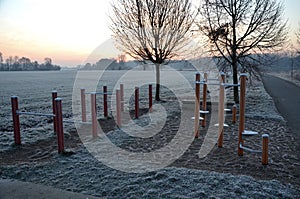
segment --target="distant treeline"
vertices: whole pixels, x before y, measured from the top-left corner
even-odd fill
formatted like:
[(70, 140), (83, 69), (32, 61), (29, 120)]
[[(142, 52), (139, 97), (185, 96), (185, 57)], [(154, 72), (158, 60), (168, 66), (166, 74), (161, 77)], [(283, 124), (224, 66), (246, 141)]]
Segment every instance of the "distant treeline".
[(2, 58), (2, 54), (0, 51), (0, 71), (42, 71), (59, 70), (62, 68), (61, 67), (57, 65), (53, 65), (52, 63), (52, 59), (50, 58), (46, 58), (44, 59), (44, 63), (41, 63), (41, 64), (36, 61), (32, 61), (28, 58), (27, 57), (23, 57), (19, 58), (18, 56), (10, 56), (4, 60), (3, 56)]
[[(140, 70), (153, 70), (153, 66), (150, 64), (146, 64), (142, 62), (138, 61), (130, 61), (126, 62), (121, 60), (104, 58), (93, 64), (89, 63), (80, 66), (80, 70), (130, 70), (134, 68)], [(185, 60), (179, 60), (177, 61), (170, 61), (168, 62), (168, 66), (176, 70), (195, 70), (195, 69), (192, 64)], [(164, 65), (162, 65), (162, 69), (164, 69)]]
[[(300, 71), (300, 55), (296, 54), (292, 56), (293, 55), (287, 54), (266, 54), (257, 56), (256, 54), (252, 55), (253, 60), (258, 60), (259, 66), (257, 63), (253, 63), (253, 66), (257, 66), (260, 71), (288, 71), (292, 69)], [(126, 61), (119, 57), (116, 59), (110, 59), (104, 58), (99, 60), (95, 63), (87, 63), (84, 65), (78, 65), (79, 70), (129, 70), (133, 69), (140, 70), (153, 70), (154, 66), (150, 63), (146, 64), (142, 62), (138, 61)], [(208, 65), (217, 66), (219, 70), (226, 72), (230, 72), (231, 70), (227, 63), (224, 64), (223, 57), (213, 56), (215, 57), (202, 57), (197, 59), (190, 62), (186, 60), (171, 60), (162, 65), (160, 69), (164, 70), (166, 65), (174, 69), (179, 71), (190, 70), (196, 70), (196, 67), (200, 67)], [(197, 65), (197, 66), (193, 66), (192, 62)]]

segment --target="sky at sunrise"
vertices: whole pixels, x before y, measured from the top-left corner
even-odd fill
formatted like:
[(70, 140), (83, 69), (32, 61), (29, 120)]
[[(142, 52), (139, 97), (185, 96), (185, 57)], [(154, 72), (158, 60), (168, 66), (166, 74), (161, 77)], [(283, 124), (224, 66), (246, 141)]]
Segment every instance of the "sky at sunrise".
[[(5, 59), (9, 56), (24, 56), (36, 61), (43, 62), (44, 58), (48, 57), (52, 58), (54, 64), (65, 66), (75, 66), (84, 63), (96, 47), (103, 46), (102, 57), (115, 57), (118, 53), (110, 47), (114, 46), (110, 40), (111, 32), (108, 27), (109, 25), (110, 0), (0, 0), (0, 51)], [(292, 41), (295, 42), (294, 33), (300, 25), (300, 0), (283, 0), (285, 7), (285, 18), (289, 20), (290, 29), (289, 30), (291, 36), (293, 36)]]

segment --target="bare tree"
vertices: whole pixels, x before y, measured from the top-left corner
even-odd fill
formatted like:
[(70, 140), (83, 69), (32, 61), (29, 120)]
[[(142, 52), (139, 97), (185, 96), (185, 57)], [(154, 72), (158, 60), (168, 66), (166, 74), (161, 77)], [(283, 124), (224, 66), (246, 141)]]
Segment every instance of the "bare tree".
[(47, 57), (43, 59), (45, 60), (44, 61), (45, 65), (52, 65), (52, 59)]
[(161, 65), (172, 58), (177, 57), (185, 46), (189, 43), (192, 33), (189, 31), (194, 23), (195, 13), (192, 12), (191, 4), (190, 0), (173, 1), (169, 0), (117, 0), (112, 4), (113, 10), (113, 14), (111, 17), (111, 28), (116, 45), (119, 49), (135, 59), (145, 62), (149, 61), (155, 64), (156, 72), (156, 93), (155, 98), (158, 102), (160, 99), (160, 69)]
[[(259, 62), (260, 55), (267, 54), (278, 50), (284, 45), (287, 38), (286, 23), (283, 19), (283, 5), (275, 0), (204, 0), (204, 2), (200, 9), (202, 17), (199, 24), (200, 31), (205, 35), (210, 45), (210, 51), (213, 55), (221, 57), (226, 63), (232, 67), (233, 81), (234, 85), (238, 83), (238, 71), (247, 72), (251, 75), (255, 73), (256, 67)], [(235, 102), (239, 102), (238, 88), (234, 86), (234, 98)]]
[[(299, 22), (297, 32), (295, 33), (296, 35), (298, 45), (300, 45), (300, 24)], [(297, 53), (300, 54), (300, 49), (298, 49)]]
[(3, 56), (1, 51), (0, 53), (0, 64), (4, 63), (3, 62)]

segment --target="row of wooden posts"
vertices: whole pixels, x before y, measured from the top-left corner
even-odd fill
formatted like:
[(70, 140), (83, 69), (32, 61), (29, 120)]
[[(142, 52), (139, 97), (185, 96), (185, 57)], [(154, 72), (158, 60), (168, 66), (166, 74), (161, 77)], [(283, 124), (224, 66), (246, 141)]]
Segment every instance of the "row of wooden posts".
[[(91, 105), (92, 127), (93, 137), (97, 137), (97, 126), (98, 126), (97, 122), (96, 95), (99, 94), (103, 94), (103, 109), (104, 117), (108, 117), (108, 102), (107, 98), (109, 93), (107, 91), (107, 86), (103, 86), (103, 93), (92, 92), (91, 95)], [(117, 126), (121, 127), (122, 123), (122, 114), (121, 114), (124, 110), (124, 85), (120, 83), (120, 89), (116, 89), (116, 122)], [(81, 89), (81, 106), (82, 118), (82, 122), (86, 122), (86, 100), (85, 98), (86, 94), (85, 89)], [(140, 99), (139, 94), (139, 87), (135, 87), (134, 92), (134, 98), (135, 98), (134, 102), (135, 106), (134, 110), (135, 112), (135, 118), (138, 119), (139, 117), (139, 103)], [(148, 102), (149, 112), (151, 112), (153, 103), (152, 96), (152, 86), (150, 83), (148, 86)]]
[[(206, 125), (207, 104), (207, 85), (219, 85), (219, 92), (218, 115), (218, 125), (219, 129), (218, 132), (219, 134), (217, 146), (219, 147), (223, 147), (224, 128), (225, 116), (224, 118), (225, 108), (225, 86), (236, 87), (234, 86), (240, 87), (240, 96), (239, 119), (238, 144), (238, 155), (242, 156), (245, 150), (250, 152), (261, 153), (262, 155), (262, 164), (267, 166), (268, 162), (268, 150), (269, 134), (262, 134), (262, 150), (254, 150), (250, 148), (244, 146), (244, 136), (246, 136), (245, 125), (246, 90), (246, 86), (247, 74), (240, 74), (240, 84), (225, 84), (225, 74), (223, 73), (220, 74), (220, 79), (214, 79), (220, 82), (214, 83), (208, 83), (208, 74), (204, 72), (204, 81), (200, 82), (201, 78), (200, 73), (196, 73), (195, 95), (194, 130), (194, 134), (195, 138), (198, 138), (200, 134), (199, 130), (199, 123), (201, 110), (200, 109), (200, 85), (203, 85), (202, 114), (203, 112), (202, 122), (202, 126), (205, 127)], [(237, 108), (234, 104), (231, 110), (232, 110), (232, 122), (236, 123)], [(257, 134), (255, 131), (253, 135)]]
[[(18, 96), (11, 96), (12, 114), (14, 134), (14, 141), (16, 145), (21, 145), (20, 122), (19, 115), (27, 115), (45, 117), (49, 117), (53, 118), (53, 125), (54, 131), (57, 135), (58, 145), (58, 153), (63, 153), (64, 149), (64, 135), (63, 126), (62, 103), (62, 99), (57, 97), (57, 91), (52, 91), (52, 114), (19, 111)], [(96, 92), (86, 93), (85, 89), (81, 89), (81, 117), (82, 121), (76, 121), (78, 122), (87, 123), (86, 104), (86, 94), (90, 94), (91, 98), (91, 118), (92, 130), (92, 134), (93, 138), (96, 138), (98, 134), (97, 128), (98, 124), (97, 119), (97, 109), (96, 94), (103, 94), (103, 105), (104, 117), (108, 117), (108, 95), (110, 94), (107, 90), (107, 86), (103, 86), (103, 93)], [(119, 127), (122, 125), (121, 112), (124, 111), (124, 85), (120, 83), (120, 89), (116, 90), (116, 123)], [(139, 88), (135, 86), (135, 118), (139, 118)], [(152, 87), (151, 83), (148, 87), (149, 91), (149, 111), (152, 111)]]

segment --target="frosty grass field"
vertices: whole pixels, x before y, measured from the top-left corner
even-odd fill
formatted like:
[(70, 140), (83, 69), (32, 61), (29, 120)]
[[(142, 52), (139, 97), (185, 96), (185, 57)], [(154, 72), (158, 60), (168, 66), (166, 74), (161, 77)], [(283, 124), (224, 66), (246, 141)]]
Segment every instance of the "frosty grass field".
[[(230, 198), (299, 198), (299, 189), (289, 184), (285, 184), (276, 180), (259, 180), (249, 176), (193, 169), (169, 167), (155, 171), (139, 174), (127, 173), (110, 168), (98, 161), (86, 150), (84, 146), (75, 149), (75, 154), (68, 156), (57, 155), (56, 151), (51, 152), (51, 158), (44, 161), (22, 162), (15, 164), (0, 164), (0, 172), (1, 178), (10, 178), (47, 185), (66, 190), (103, 197), (115, 198)], [(0, 155), (18, 150), (13, 143), (13, 131), (11, 113), (10, 97), (14, 95), (19, 96), (19, 110), (46, 113), (51, 113), (51, 90), (57, 90), (58, 94), (63, 100), (63, 112), (64, 118), (72, 119), (72, 98), (74, 82), (76, 78), (77, 71), (61, 71), (57, 72), (0, 72), (0, 79)], [(48, 118), (20, 116), (22, 143), (29, 146), (40, 141), (47, 141), (55, 138), (53, 131), (52, 120)], [(111, 92), (114, 86), (118, 86), (117, 81), (121, 79), (126, 71), (106, 71), (104, 76), (98, 84), (97, 91), (102, 91), (102, 86), (106, 84)], [(193, 89), (184, 88), (171, 76), (165, 79), (171, 83), (179, 98), (186, 100), (193, 100)], [(154, 82), (155, 73), (151, 71), (139, 71), (136, 77), (142, 80), (147, 76)], [(72, 136), (77, 132), (73, 124), (64, 124), (65, 135)], [(194, 71), (180, 71), (193, 88)], [(132, 92), (132, 88), (126, 87), (125, 83), (125, 92)], [(146, 96), (147, 90), (141, 92), (141, 96)], [(163, 71), (162, 76), (167, 75), (168, 71)], [(37, 150), (36, 155), (44, 153)], [(162, 96), (166, 94), (163, 89)]]

